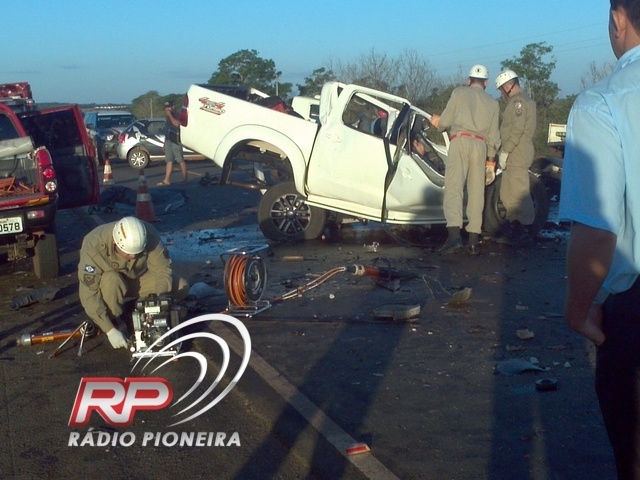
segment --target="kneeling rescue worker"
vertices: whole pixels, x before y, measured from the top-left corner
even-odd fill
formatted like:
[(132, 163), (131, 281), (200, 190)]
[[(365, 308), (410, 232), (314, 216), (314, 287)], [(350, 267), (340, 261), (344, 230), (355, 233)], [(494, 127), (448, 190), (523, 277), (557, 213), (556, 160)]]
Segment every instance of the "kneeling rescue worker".
[(78, 269), (80, 301), (87, 315), (106, 334), (113, 348), (127, 348), (127, 340), (116, 324), (118, 316), (126, 324), (125, 316), (131, 314), (135, 302), (126, 302), (130, 299), (144, 298), (152, 294), (170, 294), (174, 301), (183, 300), (188, 294), (189, 286), (186, 280), (173, 274), (169, 255), (156, 229), (150, 224), (135, 217), (125, 217), (120, 220), (99, 226), (86, 235), (82, 244)]

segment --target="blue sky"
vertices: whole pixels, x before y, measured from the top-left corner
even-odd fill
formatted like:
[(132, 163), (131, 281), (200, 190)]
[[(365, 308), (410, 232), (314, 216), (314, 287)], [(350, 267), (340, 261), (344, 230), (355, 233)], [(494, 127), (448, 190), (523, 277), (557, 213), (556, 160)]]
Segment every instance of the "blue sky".
[(395, 57), (407, 49), (415, 51), (428, 60), (439, 76), (449, 78), (477, 63), (483, 63), (489, 68), (491, 80), (499, 73), (501, 61), (517, 57), (524, 45), (546, 41), (552, 47), (557, 64), (551, 79), (559, 85), (562, 96), (579, 92), (581, 78), (593, 60), (598, 66), (615, 61), (608, 41), (607, 26), (609, 2), (605, 0), (494, 0), (422, 1), (284, 0), (278, 1), (230, 0), (126, 0), (96, 1), (60, 0), (21, 0), (2, 7), (5, 20), (0, 33), (3, 54), (0, 63), (0, 82), (30, 81), (36, 102), (109, 103), (129, 103), (133, 98), (155, 89), (162, 95), (185, 92), (190, 84), (206, 82), (217, 67), (220, 60), (242, 49), (255, 49), (262, 58), (274, 60), (284, 82), (299, 84), (316, 69), (337, 62), (351, 62), (372, 51)]

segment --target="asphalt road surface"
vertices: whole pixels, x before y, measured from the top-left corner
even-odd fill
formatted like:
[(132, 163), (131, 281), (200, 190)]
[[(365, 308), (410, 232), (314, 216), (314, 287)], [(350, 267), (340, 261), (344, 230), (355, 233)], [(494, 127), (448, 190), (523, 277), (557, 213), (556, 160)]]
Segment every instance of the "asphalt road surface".
[[(224, 311), (228, 305), (223, 272), (229, 249), (259, 246), (266, 273), (261, 301), (265, 310), (248, 317), (238, 313), (251, 338), (251, 360), (235, 387), (212, 408), (186, 423), (174, 426), (176, 407), (137, 411), (130, 426), (113, 426), (94, 410), (85, 426), (68, 425), (81, 379), (162, 377), (172, 386), (175, 397), (189, 389), (199, 371), (193, 358), (182, 358), (153, 373), (132, 369), (131, 353), (111, 348), (104, 334), (87, 340), (79, 357), (77, 342), (69, 342), (56, 358), (48, 358), (61, 341), (17, 347), (18, 336), (75, 328), (85, 319), (77, 297), (77, 253), (83, 236), (96, 225), (133, 212), (125, 197), (137, 190), (138, 173), (122, 163), (112, 164), (118, 202), (91, 215), (85, 210), (61, 212), (58, 218), (61, 276), (47, 283), (34, 277), (29, 260), (0, 267), (0, 479), (68, 478), (205, 479), (554, 479), (598, 480), (615, 478), (612, 457), (593, 390), (593, 347), (566, 327), (561, 315), (565, 284), (564, 267), (566, 239), (559, 226), (532, 247), (516, 248), (485, 241), (479, 258), (463, 254), (440, 257), (433, 252), (443, 240), (441, 229), (393, 229), (352, 224), (327, 234), (324, 240), (298, 244), (268, 244), (255, 224), (259, 192), (200, 184), (201, 177), (218, 173), (208, 161), (189, 162), (190, 182), (185, 187), (154, 187), (164, 173), (158, 162), (145, 171), (160, 229), (171, 253), (176, 271), (196, 284), (210, 288), (209, 295), (190, 301), (188, 318)], [(204, 330), (222, 336), (230, 347), (229, 373), (240, 368), (244, 344), (233, 328), (214, 321)], [(202, 354), (214, 378), (225, 360), (217, 344), (198, 338), (184, 345), (184, 351)], [(392, 268), (400, 278), (394, 281), (355, 275), (340, 268), (354, 265)], [(11, 309), (15, 298), (43, 287), (56, 288), (55, 299)], [(228, 385), (232, 375), (227, 373), (218, 388)], [(196, 389), (204, 394), (212, 378)]]

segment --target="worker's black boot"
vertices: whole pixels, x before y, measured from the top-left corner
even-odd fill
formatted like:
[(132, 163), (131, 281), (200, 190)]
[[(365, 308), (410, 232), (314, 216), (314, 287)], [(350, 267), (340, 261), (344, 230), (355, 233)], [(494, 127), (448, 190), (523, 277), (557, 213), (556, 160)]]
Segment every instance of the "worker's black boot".
[(514, 233), (515, 227), (513, 222), (506, 221), (501, 225), (495, 238), (495, 242), (506, 244), (511, 244)]
[(471, 233), (469, 234), (467, 250), (470, 255), (475, 256), (479, 255), (480, 253), (479, 234), (475, 233)]
[(518, 236), (514, 239), (514, 243), (518, 246), (530, 246), (534, 244), (536, 236), (535, 231), (533, 225), (521, 225), (520, 232)]
[(460, 234), (460, 227), (447, 227), (448, 232), (448, 236), (447, 240), (443, 246), (437, 251), (439, 255), (444, 255), (456, 253), (463, 248), (462, 240)]

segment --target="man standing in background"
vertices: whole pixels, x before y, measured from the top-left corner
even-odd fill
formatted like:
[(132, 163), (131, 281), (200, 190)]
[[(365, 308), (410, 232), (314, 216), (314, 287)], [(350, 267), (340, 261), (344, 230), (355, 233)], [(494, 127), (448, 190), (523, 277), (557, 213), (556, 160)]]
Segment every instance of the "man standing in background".
[(173, 110), (174, 104), (171, 100), (164, 103), (164, 109), (166, 118), (165, 127), (165, 140), (164, 147), (166, 167), (165, 172), (165, 176), (163, 180), (156, 185), (161, 186), (167, 186), (171, 184), (171, 177), (173, 169), (173, 161), (177, 162), (181, 171), (183, 179), (182, 184), (187, 184), (187, 167), (184, 159), (182, 147), (180, 143), (179, 131), (180, 125), (179, 119), (175, 114)]

